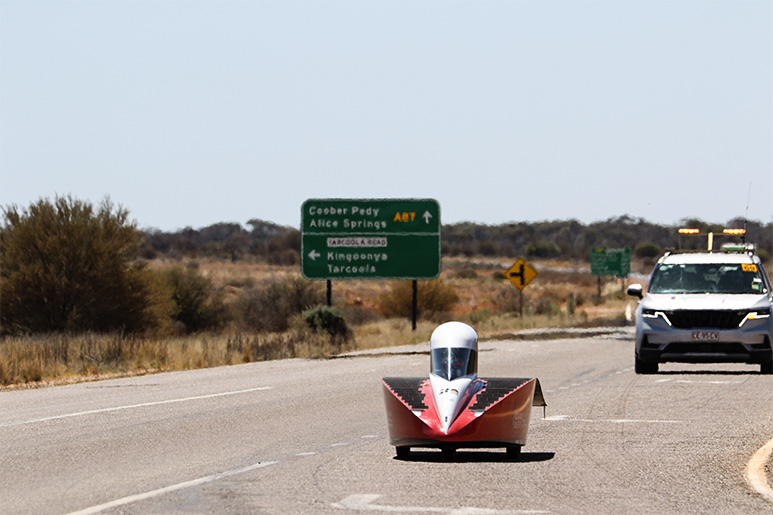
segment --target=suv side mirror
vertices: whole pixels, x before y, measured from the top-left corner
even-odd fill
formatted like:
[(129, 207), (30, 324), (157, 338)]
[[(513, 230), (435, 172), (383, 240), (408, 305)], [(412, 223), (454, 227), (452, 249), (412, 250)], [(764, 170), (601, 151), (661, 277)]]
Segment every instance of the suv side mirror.
[(638, 299), (642, 299), (643, 297), (643, 288), (641, 284), (631, 284), (627, 289), (627, 294), (630, 296), (637, 297)]

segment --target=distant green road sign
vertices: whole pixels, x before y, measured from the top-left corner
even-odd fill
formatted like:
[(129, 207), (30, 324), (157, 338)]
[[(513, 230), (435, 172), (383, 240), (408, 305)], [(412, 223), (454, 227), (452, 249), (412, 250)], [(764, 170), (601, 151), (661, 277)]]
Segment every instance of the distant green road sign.
[(624, 277), (629, 275), (630, 271), (630, 247), (615, 248), (598, 247), (591, 249), (590, 258), (591, 274), (598, 276), (613, 276)]
[(301, 222), (301, 270), (304, 277), (311, 279), (432, 279), (440, 274), (440, 208), (436, 200), (430, 199), (309, 199), (302, 205)]

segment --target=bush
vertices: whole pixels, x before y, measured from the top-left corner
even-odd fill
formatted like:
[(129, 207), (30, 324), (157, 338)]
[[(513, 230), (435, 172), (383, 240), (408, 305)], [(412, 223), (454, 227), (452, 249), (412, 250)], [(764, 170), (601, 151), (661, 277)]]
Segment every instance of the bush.
[(164, 300), (155, 287), (153, 277), (137, 260), (140, 244), (140, 234), (134, 223), (128, 223), (128, 211), (116, 207), (106, 198), (96, 211), (91, 204), (68, 197), (57, 197), (54, 201), (40, 200), (21, 212), (15, 205), (4, 209), (4, 223), (0, 231), (0, 325), (3, 333), (79, 331), (115, 331), (138, 332), (158, 326), (164, 318)]
[(560, 248), (556, 243), (539, 240), (541, 241), (534, 242), (527, 245), (525, 251), (527, 256), (541, 258), (549, 258), (558, 256), (562, 253)]
[(239, 304), (243, 322), (247, 327), (259, 331), (266, 331), (277, 332), (287, 330), (289, 326), (289, 320), (293, 315), (298, 315), (311, 308), (324, 302), (324, 293), (318, 284), (299, 277), (290, 277), (282, 280), (271, 280), (246, 292)]
[(468, 314), (467, 318), (470, 324), (474, 326), (484, 323), (488, 321), (492, 318), (494, 314), (490, 308), (484, 308), (477, 311), (473, 311)]
[(477, 279), (478, 275), (475, 269), (470, 267), (466, 267), (459, 270), (455, 273), (455, 277), (459, 279)]
[(540, 315), (546, 315), (550, 317), (560, 314), (560, 308), (558, 304), (552, 299), (548, 297), (544, 297), (537, 300), (535, 312)]
[(653, 243), (647, 242), (639, 245), (635, 248), (634, 252), (634, 256), (638, 258), (654, 258), (658, 256), (661, 252), (661, 248)]
[[(439, 279), (437, 280), (417, 282), (417, 318), (434, 319), (443, 316), (453, 310), (459, 299), (452, 286)], [(380, 297), (380, 309), (383, 315), (389, 317), (412, 317), (412, 304), (413, 290), (411, 281), (401, 281), (392, 283), (391, 288)]]
[(516, 288), (513, 285), (509, 284), (500, 285), (496, 292), (494, 303), (500, 312), (509, 313), (519, 313), (521, 310), (521, 301), (525, 298), (527, 302), (530, 297), (523, 294)]
[(332, 340), (340, 341), (349, 339), (351, 332), (342, 313), (338, 308), (325, 306), (318, 306), (316, 308), (303, 312), (302, 316), (307, 325), (316, 332), (324, 332), (328, 333)]
[(190, 266), (185, 268), (178, 266), (164, 272), (164, 279), (168, 292), (173, 304), (171, 319), (183, 327), (187, 333), (203, 330), (219, 328), (225, 325), (228, 319), (227, 312), (224, 306), (222, 293), (214, 288), (211, 280), (201, 275), (195, 268)]

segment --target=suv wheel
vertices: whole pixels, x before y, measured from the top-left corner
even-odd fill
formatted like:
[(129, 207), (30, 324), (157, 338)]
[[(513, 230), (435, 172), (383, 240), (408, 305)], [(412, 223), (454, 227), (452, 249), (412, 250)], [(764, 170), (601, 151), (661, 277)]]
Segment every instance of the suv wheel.
[(773, 375), (773, 356), (771, 359), (761, 364), (760, 369), (761, 374), (769, 375)]
[(638, 354), (635, 354), (635, 374), (654, 374), (658, 372), (658, 362), (647, 362), (643, 361), (639, 358)]

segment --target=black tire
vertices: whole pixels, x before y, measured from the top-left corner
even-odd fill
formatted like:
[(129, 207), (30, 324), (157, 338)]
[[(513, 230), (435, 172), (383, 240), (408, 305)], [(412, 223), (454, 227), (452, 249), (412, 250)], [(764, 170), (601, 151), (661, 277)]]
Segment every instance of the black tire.
[(635, 374), (654, 374), (658, 372), (658, 362), (649, 362), (643, 361), (639, 358), (638, 354), (635, 354)]
[(396, 454), (397, 458), (404, 459), (406, 459), (410, 457), (410, 452), (411, 448), (408, 446), (397, 446), (396, 449)]
[(520, 456), (521, 452), (521, 446), (519, 445), (515, 445), (511, 446), (507, 446), (506, 451), (508, 459), (516, 459)]
[(454, 461), (456, 457), (456, 449), (452, 447), (443, 447), (445, 448), (441, 448), (441, 456), (442, 460), (447, 462), (450, 461)]
[(773, 358), (771, 358), (771, 359), (767, 361), (762, 363), (760, 366), (760, 370), (761, 374), (768, 375), (773, 375)]

